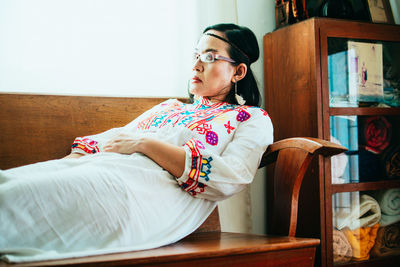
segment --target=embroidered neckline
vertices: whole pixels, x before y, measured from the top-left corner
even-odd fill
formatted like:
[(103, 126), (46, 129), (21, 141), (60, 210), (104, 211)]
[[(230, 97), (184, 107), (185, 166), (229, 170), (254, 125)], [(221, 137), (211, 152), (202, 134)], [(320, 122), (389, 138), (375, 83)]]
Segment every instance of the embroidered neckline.
[(211, 107), (213, 106), (227, 104), (227, 102), (213, 102), (207, 98), (202, 96), (199, 97), (199, 98), (194, 101), (193, 105), (197, 105)]

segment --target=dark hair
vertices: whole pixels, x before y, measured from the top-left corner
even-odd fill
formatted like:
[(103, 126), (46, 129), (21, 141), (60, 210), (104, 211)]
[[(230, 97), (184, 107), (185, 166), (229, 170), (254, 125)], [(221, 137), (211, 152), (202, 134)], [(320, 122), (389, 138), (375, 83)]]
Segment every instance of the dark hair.
[[(225, 38), (229, 41), (230, 45), (228, 52), (229, 56), (235, 61), (234, 66), (244, 62), (247, 66), (247, 72), (245, 77), (241, 80), (237, 82), (237, 93), (242, 96), (245, 101), (246, 99), (246, 105), (256, 106), (260, 106), (260, 94), (256, 80), (249, 65), (258, 60), (260, 51), (255, 34), (248, 28), (243, 26), (239, 26), (235, 24), (217, 24), (208, 27), (202, 32), (205, 33), (210, 30), (215, 30), (225, 34)], [(233, 88), (228, 94), (225, 100), (229, 103), (238, 104), (234, 96), (235, 92)]]

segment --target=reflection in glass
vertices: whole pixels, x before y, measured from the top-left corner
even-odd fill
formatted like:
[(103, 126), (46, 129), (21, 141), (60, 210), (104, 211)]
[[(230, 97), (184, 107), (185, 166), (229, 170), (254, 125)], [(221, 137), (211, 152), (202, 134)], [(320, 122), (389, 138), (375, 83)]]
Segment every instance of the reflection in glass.
[(331, 107), (352, 107), (367, 106), (390, 107), (400, 107), (400, 43), (390, 42), (380, 42), (372, 40), (360, 40), (341, 38), (334, 38), (328, 37), (328, 66), (329, 98)]
[(336, 156), (331, 157), (331, 170), (332, 184), (350, 183), (359, 181), (358, 160), (358, 154), (353, 152), (359, 151), (358, 140), (358, 121), (357, 116), (331, 116), (331, 141), (347, 148), (350, 151), (347, 153), (342, 153)]

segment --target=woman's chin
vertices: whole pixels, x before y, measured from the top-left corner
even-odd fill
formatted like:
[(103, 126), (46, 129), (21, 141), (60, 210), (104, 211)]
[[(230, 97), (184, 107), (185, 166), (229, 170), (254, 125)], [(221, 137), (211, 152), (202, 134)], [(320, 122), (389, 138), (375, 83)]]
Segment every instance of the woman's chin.
[(199, 92), (200, 91), (196, 88), (192, 86), (189, 88), (189, 92), (194, 95), (200, 95)]

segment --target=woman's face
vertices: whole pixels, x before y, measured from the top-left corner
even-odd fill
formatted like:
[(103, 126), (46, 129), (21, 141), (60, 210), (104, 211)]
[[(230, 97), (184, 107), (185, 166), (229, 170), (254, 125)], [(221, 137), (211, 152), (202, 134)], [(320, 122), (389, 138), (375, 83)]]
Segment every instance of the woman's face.
[[(218, 59), (211, 63), (207, 63), (203, 62), (199, 59), (194, 61), (192, 77), (191, 77), (189, 90), (194, 95), (207, 97), (211, 100), (216, 102), (224, 100), (231, 89), (233, 82), (233, 77), (236, 71), (236, 67), (229, 62), (221, 59)], [(229, 44), (217, 38), (207, 35), (203, 35), (199, 41), (195, 49), (195, 54), (202, 54), (208, 52), (212, 52), (213, 54), (229, 58), (228, 50), (229, 48)], [(224, 34), (218, 31), (210, 30), (209, 32), (225, 38)]]

